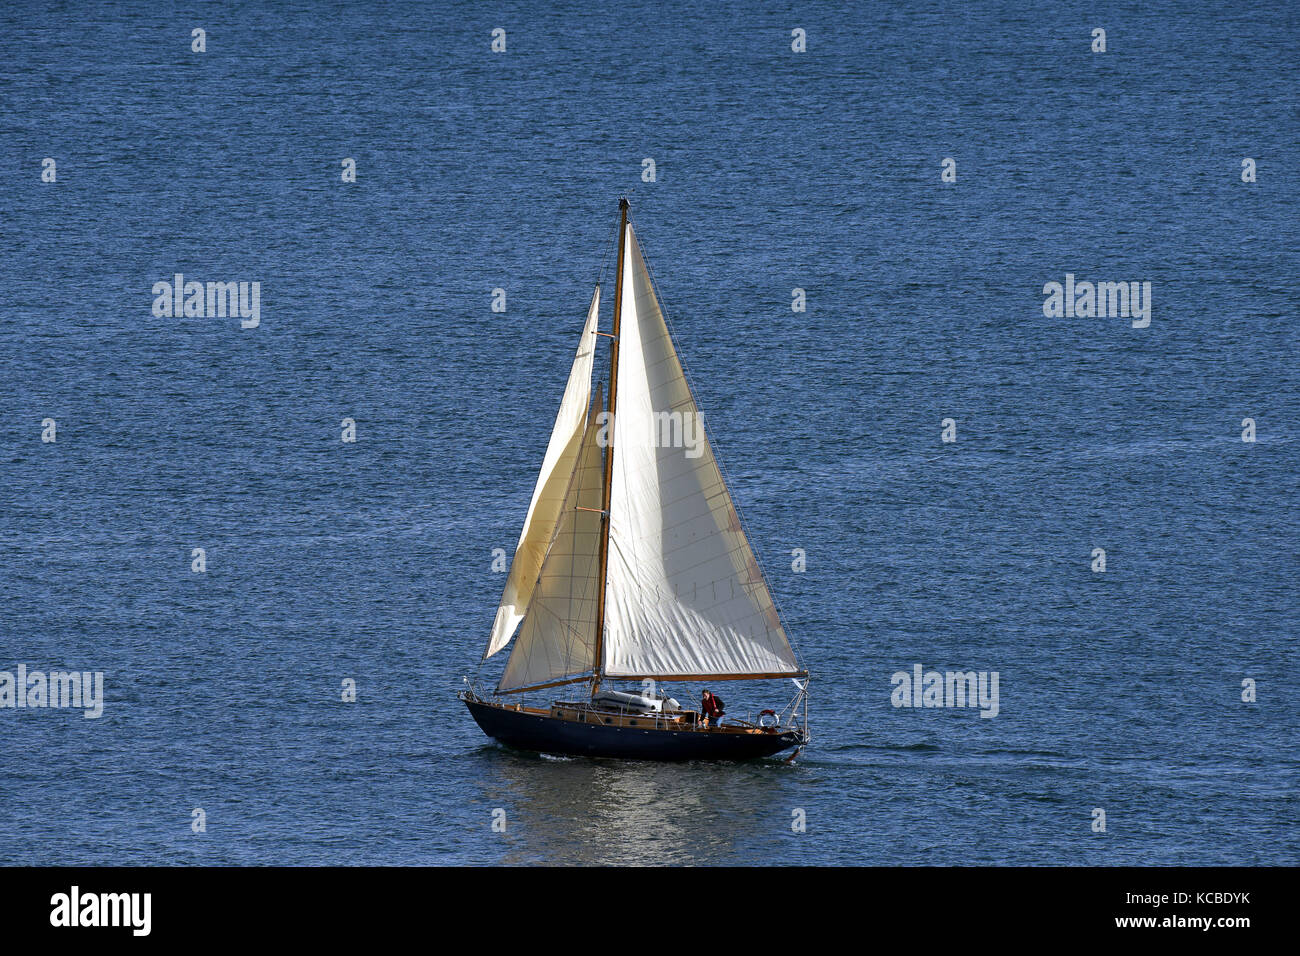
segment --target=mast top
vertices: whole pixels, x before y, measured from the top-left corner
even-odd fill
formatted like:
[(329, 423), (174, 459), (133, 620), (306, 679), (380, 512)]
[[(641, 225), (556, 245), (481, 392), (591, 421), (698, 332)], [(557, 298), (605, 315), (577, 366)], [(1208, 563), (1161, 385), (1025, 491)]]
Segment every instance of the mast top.
[(626, 211), (629, 207), (628, 201), (625, 197), (619, 199), (619, 207), (620, 211)]

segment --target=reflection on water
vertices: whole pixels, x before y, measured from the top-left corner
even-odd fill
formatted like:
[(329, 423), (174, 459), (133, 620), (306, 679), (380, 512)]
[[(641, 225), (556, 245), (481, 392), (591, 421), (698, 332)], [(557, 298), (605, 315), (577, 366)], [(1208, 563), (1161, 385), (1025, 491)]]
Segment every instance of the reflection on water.
[(497, 747), (484, 747), (474, 756), (481, 798), (492, 806), (506, 809), (508, 824), (500, 863), (671, 865), (760, 862), (743, 851), (758, 842), (768, 847), (783, 833), (790, 834), (791, 809), (796, 806), (800, 768), (772, 759), (741, 764), (693, 763), (675, 764), (580, 758), (556, 758), (520, 753)]

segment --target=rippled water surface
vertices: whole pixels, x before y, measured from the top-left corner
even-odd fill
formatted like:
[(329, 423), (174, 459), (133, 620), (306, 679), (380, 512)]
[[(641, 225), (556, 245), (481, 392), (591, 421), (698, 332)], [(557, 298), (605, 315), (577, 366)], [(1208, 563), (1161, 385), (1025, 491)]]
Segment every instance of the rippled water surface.
[[(105, 673), (105, 714), (0, 709), (0, 860), (11, 863), (898, 863), (1234, 864), (1300, 862), (1297, 672), (1297, 330), (1300, 15), (1293, 4), (850, 5), (844, 8), (663, 3), (600, 13), (509, 2), (494, 7), (261, 3), (6, 7), (0, 10), (0, 414), (0, 670), (74, 668)], [(631, 197), (634, 221), (758, 554), (812, 680), (812, 745), (794, 764), (656, 765), (523, 756), (488, 743), (453, 696), (484, 646), (503, 581), (489, 563), (516, 540), (621, 192)], [(914, 666), (999, 672), (1000, 713), (891, 707), (891, 674)], [(260, 281), (260, 320), (153, 317), (151, 286), (179, 272), (192, 279)], [(1044, 317), (1042, 287), (1066, 277), (1152, 283), (1152, 320)], [(786, 682), (724, 691), (736, 713), (786, 701)], [(1107, 29), (1107, 52), (1090, 52), (1092, 28)], [(340, 442), (341, 419), (356, 420), (358, 442)], [(943, 158), (956, 160), (957, 183), (939, 182)], [(507, 52), (490, 52), (492, 28), (506, 29)], [(40, 182), (43, 158), (57, 160), (57, 182)], [(791, 52), (793, 28), (807, 30), (807, 53)], [(957, 442), (940, 442), (942, 419), (957, 421)], [(340, 702), (343, 679), (357, 681), (357, 703)], [(190, 52), (193, 28), (206, 29), (206, 53)], [(1241, 182), (1244, 157), (1257, 161), (1258, 182)], [(57, 420), (57, 443), (41, 442), (43, 419)]]

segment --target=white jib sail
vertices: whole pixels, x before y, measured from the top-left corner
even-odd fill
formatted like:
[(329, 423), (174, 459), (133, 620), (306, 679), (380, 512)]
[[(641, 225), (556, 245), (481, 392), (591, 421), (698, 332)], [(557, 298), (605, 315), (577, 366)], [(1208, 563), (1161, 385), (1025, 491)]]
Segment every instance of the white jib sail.
[(794, 674), (800, 671), (716, 462), (658, 304), (638, 245), (629, 225), (623, 265), (606, 606), (603, 672), (612, 677), (648, 677)]
[(603, 476), (603, 449), (596, 438), (604, 419), (598, 417), (596, 408), (585, 433), (551, 541), (525, 617), (497, 690), (506, 691), (542, 684), (593, 671), (595, 657)]
[(600, 294), (600, 286), (596, 286), (572, 368), (509, 573), (484, 657), (490, 657), (507, 645), (528, 609), (531, 596), (556, 526), (570, 478), (573, 472), (585, 424), (590, 395)]

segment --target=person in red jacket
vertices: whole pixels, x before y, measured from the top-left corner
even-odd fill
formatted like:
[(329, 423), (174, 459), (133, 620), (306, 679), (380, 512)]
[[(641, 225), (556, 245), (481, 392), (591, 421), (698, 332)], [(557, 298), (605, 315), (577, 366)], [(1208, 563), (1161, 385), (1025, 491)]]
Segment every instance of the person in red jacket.
[(723, 715), (723, 708), (721, 700), (713, 695), (707, 689), (703, 691), (702, 700), (702, 712), (705, 718), (705, 726), (709, 726), (710, 723), (717, 723)]

